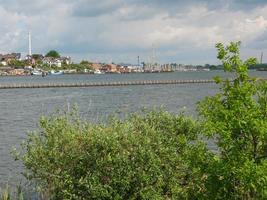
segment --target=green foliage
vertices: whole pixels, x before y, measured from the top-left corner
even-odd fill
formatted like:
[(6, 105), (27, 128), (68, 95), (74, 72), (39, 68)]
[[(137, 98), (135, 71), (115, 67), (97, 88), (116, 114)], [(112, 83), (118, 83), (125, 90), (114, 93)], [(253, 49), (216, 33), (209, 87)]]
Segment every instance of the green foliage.
[(249, 65), (249, 69), (254, 69), (267, 70), (267, 64), (265, 63), (260, 64), (262, 63), (260, 63), (256, 63), (258, 64), (254, 64), (250, 66)]
[(221, 93), (212, 97), (208, 97), (198, 105), (200, 114), (203, 118), (203, 122), (205, 127), (204, 132), (206, 136), (214, 140), (217, 144), (221, 154), (214, 158), (215, 162), (207, 169), (202, 170), (209, 174), (205, 184), (207, 188), (207, 197), (213, 197), (216, 199), (266, 199), (267, 197), (267, 137), (267, 112), (266, 107), (267, 103), (266, 82), (258, 82), (248, 76), (248, 66), (255, 64), (257, 59), (251, 58), (243, 62), (239, 56), (239, 50), (240, 42), (232, 43), (225, 47), (220, 43), (216, 45), (218, 52), (218, 59), (221, 59), (225, 72), (233, 72), (235, 76), (234, 80), (227, 79), (223, 81), (215, 81), (221, 84)]
[(83, 60), (79, 63), (82, 65), (90, 65), (91, 63), (90, 62), (86, 60)]
[(90, 64), (88, 64), (82, 63), (84, 64), (80, 63), (82, 64), (71, 64), (67, 66), (65, 66), (69, 69), (74, 69), (78, 72), (84, 72), (85, 69), (91, 70), (92, 69)]
[(38, 67), (46, 71), (57, 70), (55, 71), (60, 70), (76, 70), (78, 72), (84, 72), (85, 69), (90, 70), (92, 69), (91, 66), (92, 65), (78, 64), (70, 63), (72, 64), (62, 64), (61, 68), (56, 65), (43, 64)]
[(60, 57), (60, 54), (55, 50), (50, 50), (45, 56), (45, 57), (49, 57), (58, 58)]
[(191, 172), (187, 170), (187, 165), (184, 159), (189, 155), (192, 150), (196, 151), (189, 142), (196, 140), (198, 128), (192, 120), (182, 115), (176, 116), (163, 111), (158, 112), (150, 112), (139, 115), (133, 115), (124, 121), (113, 118), (105, 125), (100, 123), (96, 125), (80, 122), (75, 116), (67, 115), (54, 116), (50, 118), (43, 118), (40, 123), (43, 130), (41, 134), (32, 134), (24, 146), (26, 153), (23, 157), (24, 166), (28, 169), (27, 177), (28, 179), (37, 181), (41, 188), (45, 189), (44, 193), (49, 194), (51, 199), (149, 199), (186, 198), (187, 194), (184, 192), (183, 187), (190, 184), (190, 180)]
[(20, 185), (17, 187), (15, 192), (12, 192), (9, 186), (8, 185), (3, 189), (0, 188), (0, 200), (23, 200), (25, 199), (24, 196), (22, 189), (22, 187)]
[(7, 186), (5, 189), (1, 190), (0, 199), (3, 200), (11, 200), (11, 193), (9, 188)]
[(31, 57), (36, 60), (39, 59), (39, 55), (37, 54), (32, 54), (32, 56)]
[(27, 66), (28, 62), (27, 64), (27, 61), (23, 60), (22, 61), (18, 60), (13, 59), (15, 60), (11, 60), (8, 65), (16, 68), (22, 68), (26, 66)]

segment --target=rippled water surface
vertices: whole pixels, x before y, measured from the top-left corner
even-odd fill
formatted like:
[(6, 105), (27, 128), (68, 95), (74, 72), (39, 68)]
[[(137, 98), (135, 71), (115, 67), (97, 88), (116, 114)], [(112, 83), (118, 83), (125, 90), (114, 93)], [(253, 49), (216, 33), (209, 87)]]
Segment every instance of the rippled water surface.
[[(20, 162), (14, 162), (10, 154), (12, 147), (18, 147), (21, 142), (25, 139), (30, 131), (38, 130), (38, 119), (43, 115), (47, 115), (52, 112), (57, 108), (61, 109), (65, 108), (69, 105), (77, 104), (80, 110), (82, 117), (91, 120), (96, 121), (104, 119), (107, 115), (115, 113), (122, 115), (126, 113), (137, 111), (145, 107), (149, 108), (163, 106), (168, 110), (176, 113), (184, 111), (190, 114), (195, 114), (195, 104), (205, 96), (214, 94), (219, 88), (214, 84), (186, 84), (182, 85), (160, 85), (138, 86), (116, 87), (74, 88), (58, 88), (36, 89), (20, 89), (0, 90), (0, 187), (8, 182), (12, 185), (17, 183), (22, 177), (20, 173), (22, 169)], [(192, 79), (210, 79), (216, 75), (229, 76), (220, 71), (214, 71), (210, 72), (182, 72), (155, 74), (134, 74), (80, 75), (46, 76), (48, 77), (29, 76), (27, 77), (0, 77), (0, 84), (31, 83), (56, 83), (99, 82), (133, 81), (140, 80), (169, 80)], [(257, 77), (267, 77), (267, 72), (258, 72), (254, 71), (250, 73)]]

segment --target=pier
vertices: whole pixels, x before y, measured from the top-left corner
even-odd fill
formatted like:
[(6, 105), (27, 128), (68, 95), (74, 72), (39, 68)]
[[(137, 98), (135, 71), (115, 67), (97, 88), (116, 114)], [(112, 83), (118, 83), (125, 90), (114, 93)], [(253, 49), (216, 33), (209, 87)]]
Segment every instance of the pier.
[(31, 88), (69, 88), (78, 87), (76, 88), (85, 87), (106, 87), (110, 86), (115, 87), (119, 86), (144, 85), (159, 85), (180, 84), (198, 84), (211, 83), (215, 83), (215, 81), (211, 79), (209, 80), (156, 80), (136, 81), (129, 81), (109, 82), (102, 82), (82, 83), (45, 83), (37, 84), (33, 83), (25, 84), (27, 83), (17, 84), (9, 84), (3, 85), (5, 84), (0, 84), (0, 89), (10, 89)]
[[(82, 83), (42, 83), (38, 84), (32, 83), (9, 84), (0, 84), (0, 89), (14, 89), (33, 88), (69, 88), (96, 87), (117, 87), (122, 86), (153, 85), (159, 85), (190, 84), (198, 84), (211, 83), (215, 83), (215, 80), (211, 79), (203, 79), (201, 80), (155, 80), (135, 81), (128, 81), (108, 82), (102, 82)], [(258, 78), (257, 81), (261, 80), (262, 81), (266, 81), (267, 79), (265, 78)]]

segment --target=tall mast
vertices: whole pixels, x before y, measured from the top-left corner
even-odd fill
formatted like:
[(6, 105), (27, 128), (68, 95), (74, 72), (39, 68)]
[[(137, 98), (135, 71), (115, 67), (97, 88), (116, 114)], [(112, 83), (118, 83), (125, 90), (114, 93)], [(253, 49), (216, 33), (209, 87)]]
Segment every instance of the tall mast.
[(29, 52), (28, 53), (30, 57), (32, 55), (31, 42), (31, 34), (30, 30), (28, 34), (28, 38)]
[(263, 56), (263, 52), (261, 52), (260, 64), (262, 64)]
[(151, 61), (154, 69), (155, 65), (156, 61), (155, 62), (156, 59), (155, 46), (153, 42), (152, 47), (152, 60)]
[(151, 62), (153, 71), (154, 70), (160, 70), (160, 64), (158, 63), (160, 63), (157, 57), (156, 47), (154, 43), (152, 45), (152, 55)]

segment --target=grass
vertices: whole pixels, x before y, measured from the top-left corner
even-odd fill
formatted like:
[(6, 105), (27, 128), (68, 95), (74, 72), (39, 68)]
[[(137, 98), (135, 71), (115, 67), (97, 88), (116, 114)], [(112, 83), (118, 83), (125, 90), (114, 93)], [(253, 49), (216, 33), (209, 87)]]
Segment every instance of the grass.
[(0, 187), (0, 200), (23, 200), (25, 199), (24, 196), (23, 192), (22, 187), (21, 185), (17, 186), (15, 190), (14, 188), (15, 191), (12, 191), (11, 187), (7, 184), (5, 188), (1, 189)]

